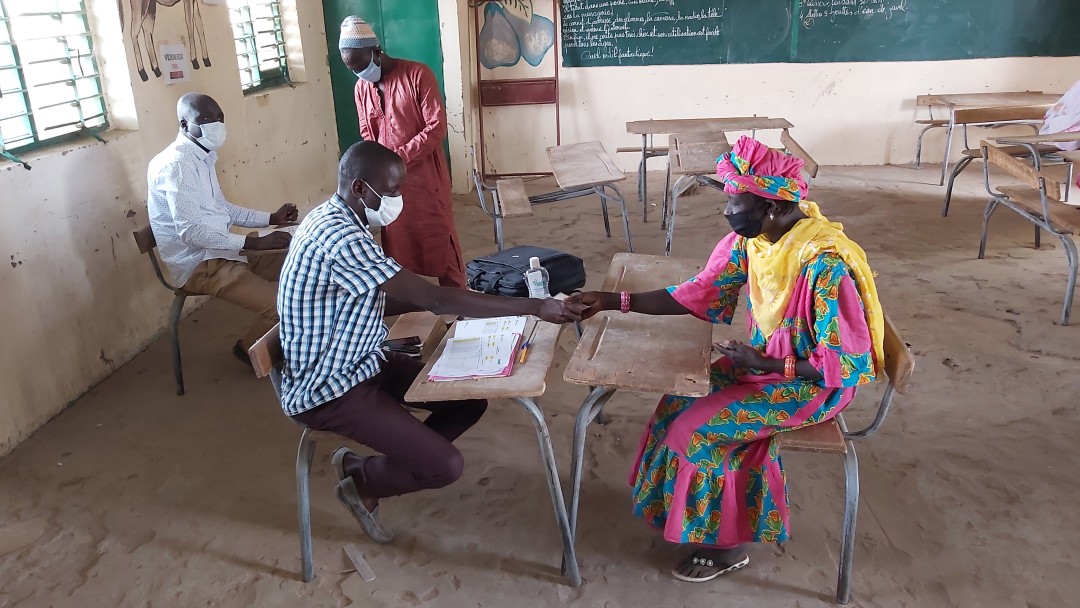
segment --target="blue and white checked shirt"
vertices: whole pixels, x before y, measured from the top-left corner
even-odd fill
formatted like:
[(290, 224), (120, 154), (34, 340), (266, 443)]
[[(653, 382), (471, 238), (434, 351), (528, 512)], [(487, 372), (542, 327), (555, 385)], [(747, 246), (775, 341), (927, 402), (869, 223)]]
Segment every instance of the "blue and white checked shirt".
[(401, 271), (400, 265), (385, 254), (355, 213), (336, 195), (309, 213), (297, 229), (281, 272), (277, 302), (280, 319), (280, 332), (285, 364), (282, 380), (282, 405), (287, 415), (295, 415), (339, 397), (358, 384), (376, 375), (385, 359), (380, 346), (389, 334), (384, 322), (385, 295), (378, 287)]

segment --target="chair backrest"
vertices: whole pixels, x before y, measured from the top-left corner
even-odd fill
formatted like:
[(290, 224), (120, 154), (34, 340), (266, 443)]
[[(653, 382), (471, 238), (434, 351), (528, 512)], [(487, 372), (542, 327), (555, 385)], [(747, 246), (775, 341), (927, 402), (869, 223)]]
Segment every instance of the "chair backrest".
[(149, 258), (156, 276), (161, 284), (168, 289), (177, 293), (177, 295), (183, 295), (179, 286), (172, 285), (162, 272), (161, 265), (156, 255), (155, 250), (157, 245), (155, 236), (150, 225), (147, 225), (133, 232), (134, 239), (141, 253), (146, 254)]
[(819, 165), (808, 153), (790, 134), (788, 129), (784, 129), (781, 134), (781, 142), (791, 155), (804, 161), (804, 168), (811, 178), (816, 178), (819, 169)]
[(254, 343), (249, 349), (248, 354), (257, 377), (262, 378), (271, 374), (283, 361), (283, 353), (280, 338), (280, 323), (276, 325)]
[(914, 356), (890, 318), (886, 314), (885, 319), (884, 353), (885, 357), (885, 371), (891, 385), (896, 392), (904, 394), (914, 369)]
[(1017, 179), (1021, 180), (1023, 184), (1033, 189), (1043, 191), (1047, 197), (1056, 201), (1061, 201), (1062, 185), (1052, 177), (1044, 172), (1035, 169), (1031, 166), (1021, 162), (998, 147), (984, 140), (980, 145), (982, 150), (982, 155), (986, 163), (987, 186), (989, 189), (989, 166), (994, 165)]
[(966, 108), (956, 109), (953, 114), (956, 124), (1005, 122), (1014, 121), (1041, 121), (1051, 104), (1041, 104), (1029, 106), (1008, 106), (981, 108)]
[(156, 239), (150, 225), (147, 225), (133, 232), (133, 235), (141, 254), (150, 253), (156, 246)]

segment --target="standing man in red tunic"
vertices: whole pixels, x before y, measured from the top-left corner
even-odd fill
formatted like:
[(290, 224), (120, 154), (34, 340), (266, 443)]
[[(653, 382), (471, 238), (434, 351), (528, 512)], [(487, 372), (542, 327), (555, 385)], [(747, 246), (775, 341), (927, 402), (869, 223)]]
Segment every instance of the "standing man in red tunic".
[(403, 211), (398, 220), (382, 229), (382, 245), (387, 254), (406, 268), (418, 274), (437, 278), (442, 286), (465, 287), (464, 265), (452, 213), (451, 183), (443, 146), (447, 131), (445, 110), (435, 75), (431, 69), (423, 64), (390, 56), (383, 52), (371, 26), (357, 16), (349, 16), (342, 22), (338, 47), (343, 61), (358, 77), (355, 94), (360, 134), (364, 140), (376, 141), (399, 155), (406, 162), (407, 174), (400, 191), (405, 202)]

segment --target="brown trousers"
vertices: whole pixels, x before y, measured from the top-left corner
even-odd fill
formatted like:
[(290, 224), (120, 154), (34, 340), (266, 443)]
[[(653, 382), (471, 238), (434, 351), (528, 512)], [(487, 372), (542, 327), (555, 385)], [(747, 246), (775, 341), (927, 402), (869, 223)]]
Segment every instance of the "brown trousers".
[(284, 253), (250, 257), (248, 262), (220, 259), (209, 259), (199, 264), (191, 277), (183, 286), (183, 290), (196, 294), (213, 296), (255, 313), (261, 317), (241, 340), (245, 350), (279, 321), (276, 305), (277, 295), (277, 283), (285, 257)]

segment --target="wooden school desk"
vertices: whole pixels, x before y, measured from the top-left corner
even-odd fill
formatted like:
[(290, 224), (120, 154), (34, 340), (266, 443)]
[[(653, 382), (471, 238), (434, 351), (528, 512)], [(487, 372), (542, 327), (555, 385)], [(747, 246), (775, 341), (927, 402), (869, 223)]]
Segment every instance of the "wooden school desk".
[[(711, 324), (691, 316), (651, 316), (606, 310), (585, 322), (583, 335), (564, 372), (566, 382), (592, 387), (591, 393), (581, 406), (576, 419), (570, 489), (570, 533), (572, 542), (576, 537), (577, 519), (587, 426), (597, 417), (608, 400), (619, 389), (648, 393), (701, 397), (710, 394), (710, 361), (712, 334)], [(620, 253), (614, 257), (601, 290), (611, 292), (628, 291), (633, 293), (658, 289), (682, 282), (698, 274), (704, 263), (668, 257)], [(577, 563), (568, 562), (565, 567), (577, 572)]]
[(531, 196), (526, 193), (523, 180), (519, 177), (498, 180), (495, 189), (493, 217), (497, 244), (500, 252), (503, 248), (502, 233), (502, 220), (506, 218), (532, 216), (531, 206), (582, 197), (595, 194), (600, 198), (606, 235), (611, 236), (608, 208), (608, 201), (616, 202), (621, 210), (627, 250), (633, 252), (632, 243), (625, 201), (615, 184), (626, 179), (625, 174), (618, 169), (600, 142), (594, 141), (550, 147), (546, 151), (553, 174), (559, 186), (559, 191)]
[[(919, 95), (916, 100), (916, 106), (927, 106), (930, 119), (916, 121), (924, 126), (918, 137), (915, 167), (921, 166), (921, 152), (923, 136), (927, 130), (934, 128), (946, 128), (945, 148), (939, 185), (943, 185), (947, 175), (954, 129), (959, 124), (966, 130), (967, 126), (997, 127), (1009, 124), (1037, 124), (1041, 121), (963, 122), (957, 121), (954, 113), (958, 109), (988, 108), (1043, 105), (1047, 109), (1059, 100), (1062, 94), (1035, 91), (1007, 92)], [(935, 119), (933, 115), (933, 107), (943, 107), (949, 114), (948, 119), (941, 118)]]
[(677, 175), (676, 181), (670, 188), (670, 207), (668, 195), (665, 195), (662, 211), (663, 217), (663, 225), (666, 229), (664, 252), (665, 256), (670, 255), (674, 235), (675, 217), (678, 199), (694, 182), (723, 191), (723, 185), (715, 177), (718, 157), (732, 150), (723, 132), (705, 132), (689, 134), (676, 134), (669, 136), (669, 159), (668, 176), (665, 182), (666, 190), (672, 174)]
[[(450, 401), (474, 399), (509, 399), (521, 405), (533, 418), (542, 460), (563, 545), (564, 572), (571, 587), (581, 586), (581, 579), (574, 549), (572, 535), (548, 428), (542, 411), (535, 399), (546, 391), (546, 377), (551, 366), (558, 337), (563, 327), (540, 321), (539, 326), (532, 338), (525, 363), (515, 363), (512, 374), (508, 377), (432, 382), (427, 379), (433, 365), (441, 355), (447, 345), (444, 339), (404, 397), (407, 402)], [(532, 322), (526, 326), (526, 335), (532, 331)], [(452, 329), (446, 337), (454, 335)]]
[[(715, 178), (717, 160), (719, 156), (732, 150), (724, 132), (696, 132), (688, 134), (674, 134), (669, 137), (669, 157), (668, 170), (665, 180), (665, 196), (662, 209), (662, 226), (666, 231), (664, 255), (670, 255), (674, 232), (674, 222), (678, 199), (694, 182), (722, 191), (724, 186)], [(819, 165), (790, 134), (785, 127), (780, 136), (781, 143), (788, 154), (804, 161), (803, 172), (808, 185), (817, 175)], [(679, 176), (673, 186), (669, 185), (673, 173)]]
[[(647, 222), (648, 203), (647, 198), (647, 187), (645, 178), (647, 158), (668, 154), (666, 149), (651, 147), (652, 136), (679, 133), (690, 133), (702, 131), (749, 131), (753, 132), (760, 129), (789, 129), (793, 126), (784, 118), (771, 118), (760, 116), (749, 117), (726, 117), (691, 119), (664, 119), (633, 121), (626, 123), (627, 133), (640, 134), (642, 139), (641, 152), (642, 156), (639, 165), (638, 194), (643, 206), (643, 220)], [(621, 148), (617, 151), (629, 151), (629, 148)]]

